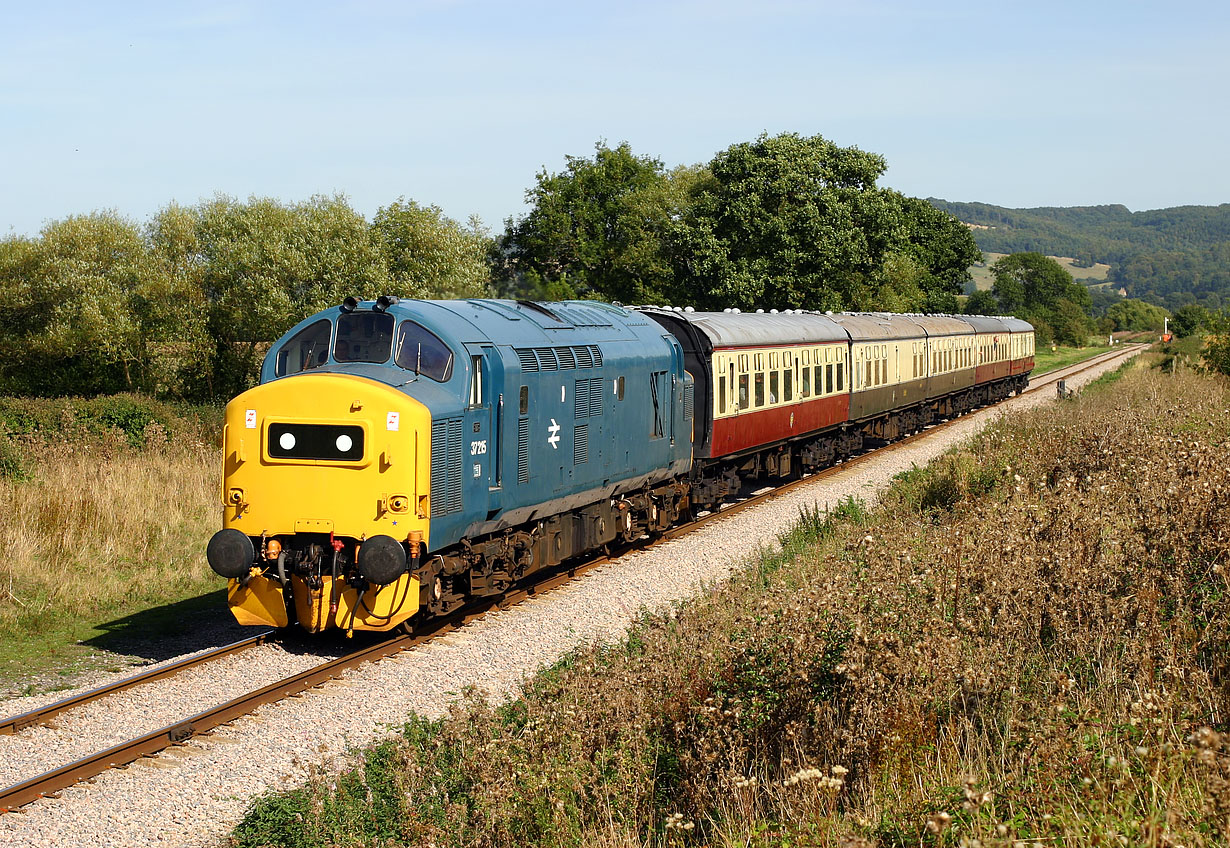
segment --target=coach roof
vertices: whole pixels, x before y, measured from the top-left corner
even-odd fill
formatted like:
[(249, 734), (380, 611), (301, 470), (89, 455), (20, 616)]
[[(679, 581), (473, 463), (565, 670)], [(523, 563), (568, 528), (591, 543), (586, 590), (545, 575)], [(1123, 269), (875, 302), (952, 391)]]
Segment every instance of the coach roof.
[(676, 312), (674, 316), (692, 324), (707, 337), (715, 348), (769, 346), (783, 344), (804, 344), (848, 341), (848, 336), (830, 317), (820, 313), (738, 313), (698, 312), (688, 313)]

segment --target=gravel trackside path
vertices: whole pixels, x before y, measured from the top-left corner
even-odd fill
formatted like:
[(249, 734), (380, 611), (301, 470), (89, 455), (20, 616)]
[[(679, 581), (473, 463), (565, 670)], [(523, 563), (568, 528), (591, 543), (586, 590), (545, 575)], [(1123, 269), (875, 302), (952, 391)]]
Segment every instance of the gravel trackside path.
[[(0, 846), (211, 846), (231, 830), (256, 794), (300, 784), (313, 766), (380, 737), (388, 726), (400, 725), (409, 711), (440, 717), (463, 687), (475, 686), (496, 697), (514, 694), (523, 679), (581, 643), (619, 639), (643, 607), (657, 608), (728, 576), (756, 547), (773, 545), (805, 506), (830, 507), (850, 495), (870, 503), (895, 474), (928, 461), (978, 432), (998, 415), (1052, 402), (1055, 393), (1043, 390), (970, 415), (931, 438), (879, 451), (871, 460), (704, 527), (684, 537), (598, 568), (564, 587), (483, 619), (427, 644), (355, 670), (300, 697), (289, 698), (191, 741), (0, 817)], [(144, 723), (156, 727), (232, 697), (235, 685), (256, 689), (270, 673), (281, 677), (322, 658), (288, 654), (272, 645), (59, 716), (55, 728), (32, 728), (0, 740), (0, 785), (22, 780), (134, 733)], [(1067, 381), (1073, 389), (1120, 364), (1114, 361)], [(13, 698), (2, 703), (5, 714), (36, 707), (35, 699)]]

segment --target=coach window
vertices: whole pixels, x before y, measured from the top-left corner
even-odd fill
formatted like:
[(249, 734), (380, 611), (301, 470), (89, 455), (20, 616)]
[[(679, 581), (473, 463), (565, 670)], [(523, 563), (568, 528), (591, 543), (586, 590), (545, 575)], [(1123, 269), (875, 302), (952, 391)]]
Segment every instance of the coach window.
[(332, 326), (329, 320), (320, 320), (303, 329), (283, 345), (277, 354), (275, 362), (275, 375), (280, 377), (319, 367), (326, 363)]
[(811, 397), (811, 367), (804, 367), (801, 371), (801, 378), (800, 397), (804, 399)]
[(749, 375), (745, 373), (739, 375), (739, 388), (738, 409), (744, 410), (749, 408)]
[(776, 369), (769, 373), (769, 404), (776, 404), (782, 396), (779, 391), (779, 373)]
[[(439, 382), (445, 382), (450, 379), (453, 367), (453, 353), (435, 334), (413, 321), (402, 321), (398, 331), (395, 362), (399, 367)], [(392, 318), (386, 314), (382, 317)], [(341, 316), (347, 318), (353, 315)]]
[(765, 406), (765, 376), (763, 372), (757, 371), (754, 376), (754, 406), (758, 408)]
[(793, 372), (790, 368), (783, 372), (783, 401), (790, 402), (794, 399), (793, 380)]

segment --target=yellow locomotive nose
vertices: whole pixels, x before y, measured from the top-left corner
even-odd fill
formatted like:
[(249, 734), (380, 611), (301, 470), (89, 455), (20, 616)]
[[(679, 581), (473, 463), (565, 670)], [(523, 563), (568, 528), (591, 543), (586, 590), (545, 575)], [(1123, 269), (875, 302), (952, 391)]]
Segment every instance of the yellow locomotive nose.
[(209, 544), (209, 560), (215, 571), (230, 580), (230, 606), (239, 623), (285, 626), (294, 618), (311, 631), (333, 628), (389, 630), (418, 611), (418, 583), (412, 573), (415, 558), (429, 538), (430, 413), (424, 405), (386, 384), (348, 374), (308, 373), (268, 382), (237, 397), (227, 406), (223, 439), (224, 467), (221, 491), (225, 527)]

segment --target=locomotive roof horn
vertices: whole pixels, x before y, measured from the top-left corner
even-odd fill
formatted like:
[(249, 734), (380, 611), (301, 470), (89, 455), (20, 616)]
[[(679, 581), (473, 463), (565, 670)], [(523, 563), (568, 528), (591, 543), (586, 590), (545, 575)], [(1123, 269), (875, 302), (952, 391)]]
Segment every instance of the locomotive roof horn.
[(359, 301), (353, 296), (349, 296), (340, 304), (339, 308), (342, 313), (351, 313), (357, 308)]
[(385, 312), (389, 307), (398, 303), (400, 299), (396, 296), (380, 295), (373, 306), (373, 310), (377, 312)]

